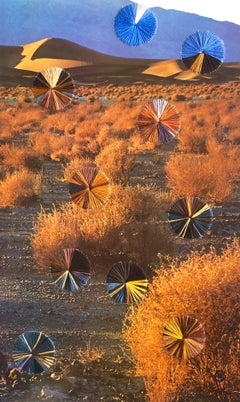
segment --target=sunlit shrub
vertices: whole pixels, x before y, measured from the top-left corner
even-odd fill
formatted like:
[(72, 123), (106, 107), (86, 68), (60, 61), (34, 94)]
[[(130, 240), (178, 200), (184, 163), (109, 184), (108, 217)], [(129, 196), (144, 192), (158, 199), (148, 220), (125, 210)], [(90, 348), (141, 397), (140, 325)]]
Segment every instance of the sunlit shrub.
[(197, 195), (204, 200), (215, 202), (222, 202), (230, 196), (232, 189), (233, 182), (238, 178), (239, 172), (239, 160), (237, 150), (231, 150), (226, 152), (220, 149), (220, 151), (206, 155), (181, 154), (173, 154), (165, 166), (168, 180), (168, 184), (176, 196), (193, 196)]
[[(99, 255), (106, 255), (109, 257), (112, 252), (115, 255), (124, 254), (127, 258), (128, 254), (142, 261), (146, 262), (146, 257), (149, 256), (149, 263), (155, 259), (158, 251), (169, 253), (172, 248), (172, 237), (167, 235), (168, 233), (165, 228), (157, 227), (157, 220), (163, 219), (164, 214), (163, 207), (166, 203), (166, 195), (162, 196), (149, 188), (112, 185), (111, 195), (108, 202), (104, 206), (100, 208), (88, 210), (84, 210), (72, 203), (65, 204), (58, 210), (54, 208), (50, 213), (44, 210), (41, 211), (34, 229), (34, 234), (32, 238), (32, 243), (35, 257), (39, 265), (43, 267), (48, 267), (54, 253), (60, 249), (66, 247), (80, 248), (93, 258)], [(155, 233), (154, 245), (151, 245), (151, 235)]]
[(30, 172), (26, 170), (19, 171), (15, 171), (14, 173), (6, 173), (5, 177), (0, 183), (0, 205), (5, 207), (6, 206), (21, 205), (29, 201), (38, 195), (41, 182), (41, 175)]
[[(213, 248), (209, 253), (192, 253), (187, 260), (181, 263), (175, 260), (167, 271), (162, 265), (157, 273), (147, 295), (139, 306), (130, 310), (124, 328), (124, 337), (131, 349), (135, 359), (137, 374), (144, 377), (149, 397), (151, 402), (174, 401), (194, 401), (202, 397), (204, 401), (238, 401), (239, 337), (240, 333), (238, 312), (239, 308), (240, 265), (240, 250), (239, 243), (236, 239), (221, 255), (217, 255)], [(171, 356), (164, 350), (161, 335), (166, 322), (170, 319), (180, 315), (189, 315), (195, 317), (204, 326), (206, 335), (206, 343), (202, 352), (194, 358), (187, 360), (180, 360)]]

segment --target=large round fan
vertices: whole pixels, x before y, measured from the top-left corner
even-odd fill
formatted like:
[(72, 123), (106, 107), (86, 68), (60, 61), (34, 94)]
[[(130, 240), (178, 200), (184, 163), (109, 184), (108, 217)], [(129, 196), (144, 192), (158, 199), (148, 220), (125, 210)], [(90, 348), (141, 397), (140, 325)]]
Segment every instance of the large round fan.
[(163, 330), (163, 345), (166, 351), (171, 355), (180, 359), (189, 359), (194, 357), (201, 352), (204, 347), (206, 338), (204, 329), (200, 323), (195, 318), (188, 316), (179, 316), (174, 318), (167, 322)]
[(77, 291), (87, 284), (90, 278), (90, 269), (91, 271), (90, 263), (87, 257), (80, 251), (75, 249), (68, 248), (64, 249), (62, 253), (54, 258), (51, 264), (51, 272), (54, 278), (54, 284), (62, 290), (66, 290), (73, 293)]
[(105, 204), (109, 196), (110, 192), (110, 184), (108, 179), (104, 172), (95, 167), (85, 167), (78, 171), (74, 173), (72, 177), (69, 181), (69, 191), (72, 199), (76, 204), (85, 209), (100, 207)]
[(148, 9), (144, 6), (137, 4), (131, 4), (122, 8), (118, 13), (115, 18), (114, 27), (116, 33), (119, 39), (126, 44), (132, 46), (138, 46), (143, 44), (147, 42), (152, 38), (156, 31), (157, 27), (157, 21), (156, 17), (152, 11)]
[(55, 361), (55, 348), (54, 344), (51, 339), (42, 332), (34, 331), (29, 331), (19, 336), (15, 342), (12, 354), (16, 365), (19, 369), (28, 373), (29, 374), (38, 374), (49, 369), (53, 365)]
[(203, 74), (210, 73), (214, 71), (219, 68), (223, 61), (225, 56), (225, 50), (223, 41), (214, 34), (208, 31), (197, 31), (197, 32), (189, 36), (184, 42), (182, 46), (182, 59), (187, 68), (194, 72), (198, 74)]
[(169, 221), (173, 231), (180, 237), (187, 238), (199, 238), (203, 236), (211, 228), (212, 222), (213, 213), (211, 208), (197, 197), (182, 197), (175, 202), (171, 207), (168, 214)]
[(155, 99), (150, 102), (147, 102), (138, 116), (137, 125), (140, 132), (145, 139), (150, 141), (158, 145), (170, 142), (178, 133), (180, 129), (180, 116), (175, 107), (165, 99), (161, 98), (162, 99)]
[(147, 291), (148, 281), (145, 274), (141, 268), (137, 264), (133, 262), (119, 262), (114, 264), (107, 276), (107, 288), (108, 292), (112, 298), (116, 301), (120, 303), (130, 303), (139, 302), (146, 292)]
[(61, 68), (57, 67), (53, 67), (47, 69), (43, 71), (38, 74), (34, 81), (33, 88), (33, 92), (37, 102), (42, 106), (46, 108), (51, 111), (57, 111), (63, 109), (71, 103), (73, 99), (74, 89), (74, 84), (70, 74)]

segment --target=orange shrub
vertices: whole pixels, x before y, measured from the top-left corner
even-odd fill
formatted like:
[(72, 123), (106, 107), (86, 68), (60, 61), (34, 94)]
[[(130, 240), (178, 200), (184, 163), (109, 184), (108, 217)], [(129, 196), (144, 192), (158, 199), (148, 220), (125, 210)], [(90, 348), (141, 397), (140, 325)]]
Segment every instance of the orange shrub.
[(130, 171), (133, 167), (135, 158), (134, 154), (129, 152), (129, 146), (127, 141), (121, 140), (116, 140), (103, 148), (100, 152), (95, 159), (96, 165), (103, 170), (112, 181), (116, 182), (120, 182), (124, 184), (128, 182)]
[(230, 150), (227, 152), (221, 150), (213, 154), (205, 155), (179, 154), (175, 154), (170, 158), (165, 167), (168, 180), (168, 184), (176, 196), (192, 196), (196, 195), (206, 201), (217, 202), (221, 202), (231, 195), (233, 182), (239, 176), (239, 162), (238, 153), (234, 150)]
[[(90, 210), (84, 210), (72, 203), (63, 205), (59, 210), (55, 209), (50, 213), (42, 210), (38, 217), (32, 238), (32, 243), (35, 257), (39, 265), (45, 268), (49, 266), (52, 256), (56, 252), (65, 247), (78, 247), (83, 250), (93, 259), (98, 255), (110, 257), (111, 254), (119, 256), (119, 253), (133, 256), (141, 261), (146, 261), (146, 255), (150, 256), (149, 263), (155, 259), (158, 251), (167, 252), (172, 249), (172, 237), (167, 235), (167, 231), (158, 224), (156, 219), (163, 219), (162, 203), (166, 204), (166, 195), (161, 195), (157, 192), (145, 187), (123, 187), (120, 185), (113, 185), (109, 200), (103, 207)], [(153, 231), (156, 235), (153, 242), (152, 238)]]
[[(150, 401), (154, 402), (175, 401), (191, 401), (204, 400), (213, 402), (218, 401), (237, 401), (239, 396), (238, 389), (239, 317), (238, 318), (239, 304), (240, 270), (240, 249), (238, 241), (234, 241), (221, 255), (217, 255), (213, 249), (208, 254), (192, 253), (187, 260), (181, 263), (177, 262), (171, 264), (170, 269), (166, 270), (161, 266), (149, 288), (149, 292), (138, 307), (132, 308), (127, 315), (123, 333), (126, 341), (130, 347), (135, 358), (137, 375), (144, 376)], [(171, 356), (165, 351), (162, 341), (162, 332), (167, 321), (180, 315), (188, 315), (196, 318), (204, 327), (206, 335), (206, 345), (200, 354), (189, 360), (181, 360)]]
[(5, 207), (6, 206), (21, 205), (25, 203), (34, 197), (38, 195), (41, 182), (41, 175), (32, 173), (25, 170), (17, 171), (13, 173), (7, 173), (4, 179), (0, 183), (0, 205)]
[(5, 166), (16, 169), (23, 168), (28, 168), (34, 170), (38, 170), (41, 168), (42, 164), (41, 158), (30, 148), (26, 147), (6, 144), (0, 146), (0, 158)]

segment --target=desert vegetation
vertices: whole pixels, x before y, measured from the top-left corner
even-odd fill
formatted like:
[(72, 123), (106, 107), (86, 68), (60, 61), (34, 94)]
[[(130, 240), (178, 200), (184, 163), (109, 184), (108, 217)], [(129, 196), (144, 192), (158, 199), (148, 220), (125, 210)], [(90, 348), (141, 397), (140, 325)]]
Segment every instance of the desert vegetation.
[[(84, 97), (84, 101), (76, 101), (64, 111), (49, 113), (31, 101), (31, 91), (24, 89), (11, 89), (7, 96), (14, 92), (17, 103), (1, 102), (0, 159), (0, 203), (4, 215), (14, 206), (19, 206), (22, 214), (31, 200), (36, 206), (28, 240), (31, 251), (31, 264), (41, 268), (40, 272), (48, 272), (54, 255), (65, 247), (78, 248), (88, 256), (95, 270), (105, 274), (111, 264), (122, 259), (134, 260), (146, 268), (150, 278), (154, 277), (147, 295), (139, 306), (129, 310), (124, 327), (124, 338), (133, 353), (137, 374), (144, 377), (150, 401), (235, 401), (240, 396), (236, 392), (238, 337), (237, 322), (239, 247), (237, 239), (223, 251), (219, 250), (222, 241), (229, 243), (233, 236), (227, 232), (218, 240), (216, 235), (193, 241), (176, 238), (170, 230), (167, 220), (167, 210), (178, 196), (197, 195), (212, 206), (229, 205), (239, 191), (239, 146), (239, 85), (233, 82), (223, 90), (223, 85), (210, 84), (154, 85), (143, 83), (125, 87), (110, 85), (94, 87), (78, 86), (78, 95)], [(181, 116), (182, 123), (178, 138), (169, 145), (157, 147), (143, 140), (136, 127), (136, 119), (145, 99), (164, 97), (174, 103)], [(207, 336), (206, 346), (200, 355), (189, 361), (180, 361), (170, 357), (164, 352), (161, 342), (161, 332), (165, 322), (171, 317), (182, 314), (195, 315), (204, 326)], [(73, 203), (67, 191), (68, 183), (74, 172), (86, 166), (95, 166), (103, 170), (109, 178), (111, 185), (111, 193), (108, 201), (103, 207), (91, 210), (83, 210)], [(103, 350), (89, 344), (79, 349), (77, 358), (84, 365), (88, 362), (94, 364), (104, 361), (105, 354)], [(64, 203), (56, 203), (51, 191), (56, 195), (60, 188), (65, 188)], [(42, 204), (44, 190), (50, 192), (46, 205)], [(58, 167), (57, 177), (50, 178), (52, 166)], [(218, 248), (209, 250), (211, 243), (217, 243)], [(205, 244), (206, 249), (199, 253), (194, 248), (200, 249)], [(151, 163), (145, 163), (151, 157)]]
[[(124, 336), (131, 348), (136, 362), (137, 374), (144, 376), (150, 400), (154, 402), (169, 401), (191, 401), (195, 400), (212, 401), (237, 401), (239, 397), (238, 379), (239, 357), (239, 324), (238, 313), (240, 280), (239, 273), (240, 251), (239, 244), (236, 239), (221, 255), (217, 255), (214, 249), (207, 253), (192, 253), (185, 262), (173, 261), (167, 271), (164, 266), (160, 266), (145, 298), (138, 307), (132, 308), (127, 317), (124, 330)], [(173, 357), (166, 352), (162, 343), (162, 334), (164, 326), (168, 320), (179, 315), (189, 315), (198, 319), (205, 328), (206, 342), (204, 349), (198, 356), (189, 360), (183, 360)]]

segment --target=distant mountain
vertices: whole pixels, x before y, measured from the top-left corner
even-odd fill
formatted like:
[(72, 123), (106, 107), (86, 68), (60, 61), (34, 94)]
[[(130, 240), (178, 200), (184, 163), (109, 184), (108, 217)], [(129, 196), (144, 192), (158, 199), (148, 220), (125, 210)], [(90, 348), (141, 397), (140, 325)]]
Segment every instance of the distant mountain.
[(17, 45), (37, 41), (45, 37), (52, 37), (63, 38), (99, 52), (120, 57), (152, 59), (160, 60), (165, 59), (179, 59), (182, 43), (186, 37), (198, 30), (209, 30), (216, 34), (225, 42), (226, 52), (225, 62), (240, 62), (240, 26), (229, 22), (221, 22), (189, 13), (158, 8), (153, 8), (158, 20), (158, 30), (151, 42), (139, 47), (130, 47), (122, 43), (116, 36), (113, 28), (114, 18), (123, 4), (123, 0), (48, 0), (44, 1), (18, 0), (1, 0), (0, 5), (1, 24), (0, 29), (0, 45)]

